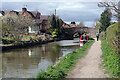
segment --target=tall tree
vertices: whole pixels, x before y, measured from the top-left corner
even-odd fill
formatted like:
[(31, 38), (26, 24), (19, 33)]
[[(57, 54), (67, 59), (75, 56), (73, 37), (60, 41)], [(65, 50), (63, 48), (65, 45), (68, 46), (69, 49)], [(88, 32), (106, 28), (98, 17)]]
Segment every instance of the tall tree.
[(112, 15), (112, 14), (109, 8), (106, 8), (102, 14), (101, 15), (100, 24), (101, 22), (100, 33), (102, 31), (106, 31), (107, 27), (109, 27)]
[(53, 28), (56, 28), (56, 16), (54, 14), (50, 16), (50, 23)]
[(63, 26), (63, 21), (61, 19), (57, 18), (56, 22), (56, 26), (57, 28), (61, 28), (62, 24)]
[(117, 25), (118, 30), (117, 30), (116, 34), (118, 41), (117, 39), (117, 43), (118, 47), (117, 45), (118, 48), (117, 53), (120, 54), (120, 1), (118, 0), (119, 1), (114, 2), (116, 1), (110, 2), (112, 1), (102, 2), (101, 2), (97, 5), (100, 7), (104, 7), (109, 8), (114, 12), (113, 16), (115, 16), (117, 18), (118, 22), (118, 27)]

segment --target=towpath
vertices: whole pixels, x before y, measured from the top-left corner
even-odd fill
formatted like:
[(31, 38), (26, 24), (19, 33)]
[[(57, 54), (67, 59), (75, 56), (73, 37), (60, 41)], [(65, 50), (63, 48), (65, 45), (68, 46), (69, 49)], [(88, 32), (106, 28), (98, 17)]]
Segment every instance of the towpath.
[(101, 45), (101, 41), (99, 40), (98, 42), (95, 37), (95, 41), (91, 47), (88, 51), (87, 55), (80, 59), (78, 61), (75, 67), (72, 71), (68, 73), (67, 78), (105, 78), (109, 76), (106, 74), (105, 75), (103, 70), (99, 68), (99, 65), (102, 61), (100, 57), (102, 54)]

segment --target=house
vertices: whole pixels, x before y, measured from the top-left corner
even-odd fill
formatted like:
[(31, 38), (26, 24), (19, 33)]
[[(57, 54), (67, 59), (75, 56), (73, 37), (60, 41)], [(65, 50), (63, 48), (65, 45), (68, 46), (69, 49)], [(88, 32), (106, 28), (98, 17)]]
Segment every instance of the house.
[(0, 16), (4, 16), (1, 14), (0, 12)]
[(48, 28), (50, 27), (48, 20), (50, 16), (51, 15), (42, 15), (41, 14), (40, 19), (42, 22), (40, 25), (40, 31), (41, 29), (44, 33), (47, 29)]
[(70, 24), (70, 27), (77, 27), (77, 24)]
[(28, 29), (28, 33), (36, 33), (36, 34), (41, 30), (39, 29), (43, 30), (47, 29), (49, 26), (48, 21), (49, 15), (40, 15), (42, 14), (38, 11), (28, 11), (27, 8), (22, 8), (22, 11), (13, 11), (15, 10), (9, 11), (0, 11), (0, 16), (10, 15), (11, 16), (17, 16), (21, 19), (25, 19), (26, 18), (30, 19), (36, 23), (36, 25), (34, 26), (29, 26)]
[(62, 27), (63, 25), (63, 28), (70, 28), (70, 25), (66, 23), (63, 23)]
[(0, 11), (0, 16), (3, 16), (4, 15), (4, 11)]

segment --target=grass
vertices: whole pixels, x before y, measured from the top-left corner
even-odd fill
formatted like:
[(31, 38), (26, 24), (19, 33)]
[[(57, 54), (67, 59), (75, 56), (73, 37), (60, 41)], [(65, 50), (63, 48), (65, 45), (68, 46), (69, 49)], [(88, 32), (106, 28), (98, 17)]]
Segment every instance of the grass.
[(109, 46), (108, 45), (106, 40), (102, 39), (101, 38), (102, 45), (101, 43), (102, 51), (103, 53), (101, 57), (103, 60), (103, 64), (106, 70), (105, 73), (109, 73), (110, 77), (113, 78), (119, 78), (120, 76), (120, 56), (119, 58), (118, 54), (116, 54), (114, 49), (113, 49)]
[(31, 38), (31, 35), (23, 35), (23, 38)]
[(86, 44), (75, 51), (71, 53), (70, 53), (62, 58), (59, 63), (58, 63), (54, 66), (49, 66), (46, 72), (42, 72), (38, 74), (37, 79), (40, 80), (42, 79), (47, 80), (45, 79), (50, 80), (61, 80), (65, 79), (66, 76), (68, 72), (72, 70), (75, 66), (76, 62), (77, 64), (78, 59), (79, 59), (85, 55), (92, 44), (93, 44), (94, 40), (89, 40)]
[(8, 45), (13, 43), (16, 42), (12, 39), (8, 38), (2, 38), (2, 41), (4, 45)]

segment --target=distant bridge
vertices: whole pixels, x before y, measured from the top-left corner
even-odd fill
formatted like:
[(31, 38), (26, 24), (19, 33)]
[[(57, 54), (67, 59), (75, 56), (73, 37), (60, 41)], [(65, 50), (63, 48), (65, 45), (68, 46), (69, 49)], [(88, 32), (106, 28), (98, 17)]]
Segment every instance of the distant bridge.
[(84, 32), (88, 33), (90, 37), (95, 37), (97, 32), (98, 32), (98, 29), (94, 28), (84, 27), (70, 27), (68, 28), (72, 30), (71, 34), (74, 35), (76, 33), (82, 34), (80, 33)]

